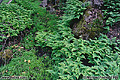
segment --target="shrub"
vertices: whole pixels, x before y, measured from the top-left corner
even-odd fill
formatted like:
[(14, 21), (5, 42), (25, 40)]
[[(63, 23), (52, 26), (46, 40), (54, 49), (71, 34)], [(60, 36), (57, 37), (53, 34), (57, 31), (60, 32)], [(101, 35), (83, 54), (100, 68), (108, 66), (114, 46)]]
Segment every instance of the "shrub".
[[(83, 76), (116, 76), (120, 74), (118, 70), (119, 70), (120, 63), (119, 62), (120, 58), (119, 53), (120, 55), (120, 47), (118, 47), (116, 46), (120, 44), (115, 42), (116, 39), (114, 38), (111, 42), (111, 40), (106, 37), (108, 36), (103, 35), (99, 38), (94, 40), (88, 40), (90, 41), (79, 39), (74, 38), (74, 36), (71, 32), (73, 31), (69, 28), (68, 28), (69, 23), (65, 21), (70, 21), (65, 19), (60, 20), (58, 24), (58, 31), (52, 31), (54, 32), (49, 31), (45, 32), (46, 31), (41, 31), (37, 32), (36, 41), (37, 41), (37, 45), (35, 46), (47, 47), (51, 47), (52, 49), (52, 59), (55, 64), (55, 66), (54, 70), (48, 70), (49, 72), (54, 74), (54, 79), (64, 79), (62, 80), (71, 79), (78, 80), (83, 78)], [(70, 18), (71, 21), (71, 19), (73, 19), (68, 16), (65, 16), (68, 14), (64, 14), (66, 15), (62, 17), (66, 17), (66, 19)]]

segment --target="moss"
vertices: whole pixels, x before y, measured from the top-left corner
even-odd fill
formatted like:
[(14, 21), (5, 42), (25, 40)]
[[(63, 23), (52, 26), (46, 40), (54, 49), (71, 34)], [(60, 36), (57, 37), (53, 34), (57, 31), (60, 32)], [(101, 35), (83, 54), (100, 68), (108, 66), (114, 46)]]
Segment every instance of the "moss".
[(11, 58), (12, 54), (12, 51), (10, 49), (6, 49), (6, 50), (3, 51), (5, 52), (0, 52), (0, 56), (4, 59), (6, 58), (7, 59)]
[[(104, 30), (100, 27), (103, 26), (103, 22), (102, 24), (103, 20), (103, 17), (101, 13), (97, 12), (98, 17), (94, 20), (93, 21), (89, 21), (89, 23), (86, 22), (85, 18), (87, 18), (91, 15), (87, 12), (90, 11), (92, 11), (92, 9), (89, 9), (85, 11), (84, 15), (81, 19), (77, 24), (76, 29), (75, 27), (73, 31), (74, 35), (78, 37), (82, 35), (82, 36), (86, 36), (84, 35), (88, 36), (88, 35), (90, 36), (88, 37), (93, 39), (95, 36), (100, 35), (98, 34)], [(87, 35), (85, 34), (89, 34)]]

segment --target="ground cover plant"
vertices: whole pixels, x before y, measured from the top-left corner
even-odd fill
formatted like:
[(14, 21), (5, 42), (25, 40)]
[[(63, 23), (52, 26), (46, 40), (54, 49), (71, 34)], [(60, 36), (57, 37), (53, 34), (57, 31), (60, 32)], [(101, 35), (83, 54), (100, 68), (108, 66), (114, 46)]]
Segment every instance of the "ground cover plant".
[[(110, 76), (108, 77), (115, 75), (119, 77), (118, 75), (120, 74), (119, 69), (120, 63), (120, 46), (117, 47), (118, 44), (119, 46), (119, 40), (117, 44), (116, 42), (116, 38), (113, 38), (111, 42), (111, 40), (106, 37), (108, 36), (102, 35), (98, 39), (96, 38), (95, 40), (91, 40), (91, 39), (87, 41), (86, 40), (78, 39), (74, 38), (74, 35), (73, 35), (69, 25), (70, 23), (68, 22), (64, 24), (67, 20), (66, 21), (63, 17), (63, 20), (60, 20), (58, 24), (59, 28), (59, 32), (55, 32), (51, 34), (51, 32), (46, 32), (42, 31), (37, 33), (36, 39), (38, 44), (35, 46), (40, 46), (44, 47), (47, 46), (52, 48), (52, 59), (55, 64), (54, 65), (54, 70), (47, 70), (54, 75), (53, 79), (58, 80), (79, 80), (83, 79), (83, 76)], [(68, 17), (70, 20), (72, 19), (67, 16), (67, 17), (65, 16), (69, 14), (71, 16), (73, 15), (70, 13), (66, 13), (64, 17), (67, 19)], [(116, 56), (118, 60), (116, 62)], [(113, 65), (114, 67), (114, 71), (113, 69)], [(115, 66), (116, 64), (116, 69)]]
[[(33, 11), (30, 15), (29, 17), (32, 19), (33, 23), (30, 29), (26, 29), (30, 31), (26, 31), (25, 37), (18, 43), (18, 46), (17, 44), (4, 48), (10, 50), (12, 54), (12, 55), (9, 56), (13, 58), (10, 61), (9, 59), (9, 64), (7, 64), (4, 66), (2, 65), (0, 70), (1, 74), (1, 76), (0, 77), (5, 76), (27, 76), (27, 79), (34, 80), (32, 79), (39, 80), (51, 80), (51, 79), (50, 72), (49, 74), (46, 70), (50, 69), (51, 68), (52, 70), (52, 65), (50, 68), (51, 62), (51, 61), (49, 57), (48, 55), (47, 57), (47, 54), (40, 57), (41, 56), (36, 56), (39, 54), (44, 54), (42, 53), (38, 53), (39, 51), (38, 52), (39, 48), (36, 52), (35, 50), (36, 50), (34, 46), (35, 44), (35, 39), (34, 41), (35, 36), (35, 32), (37, 31), (44, 30), (48, 30), (52, 29), (50, 30), (57, 29), (54, 27), (56, 26), (55, 23), (56, 25), (55, 19), (57, 19), (57, 15), (56, 18), (54, 15), (50, 15), (49, 12), (48, 12), (41, 8), (39, 6), (40, 2), (39, 4), (37, 0), (35, 3), (29, 3), (27, 4), (31, 5), (29, 4), (34, 5), (31, 9), (28, 5), (26, 6), (24, 6), (22, 7), (27, 9), (25, 10), (32, 11)], [(26, 3), (27, 2), (23, 2), (22, 1), (21, 6)], [(35, 5), (36, 3), (39, 5)], [(19, 65), (17, 64), (19, 61)], [(48, 64), (45, 63), (49, 62), (48, 63)], [(40, 63), (41, 65), (41, 66), (39, 65)], [(52, 25), (53, 25), (55, 26), (51, 26)], [(31, 62), (31, 66), (30, 64)], [(47, 22), (44, 22), (45, 21)], [(33, 48), (35, 49), (32, 49)]]
[[(107, 35), (103, 34), (100, 35), (100, 37), (86, 40), (84, 40), (81, 38), (76, 38), (70, 25), (74, 23), (76, 19), (78, 20), (82, 20), (81, 18), (84, 16), (85, 12), (89, 8), (90, 3), (89, 2), (74, 0), (70, 0), (64, 1), (64, 6), (66, 7), (62, 8), (65, 10), (63, 15), (60, 19), (57, 14), (50, 14), (50, 12), (45, 10), (45, 8), (39, 6), (41, 2), (42, 1), (36, 0), (16, 0), (16, 2), (12, 1), (11, 3), (7, 5), (2, 3), (2, 5), (0, 5), (0, 9), (2, 13), (0, 13), (1, 17), (0, 18), (1, 22), (0, 27), (2, 40), (0, 44), (2, 44), (1, 48), (0, 57), (1, 55), (0, 61), (2, 61), (0, 68), (0, 78), (4, 76), (23, 76), (27, 77), (27, 80), (88, 80), (86, 76), (93, 76), (99, 78), (101, 75), (102, 77), (106, 76), (110, 78), (115, 75), (115, 79), (120, 79), (120, 40), (115, 38), (109, 39)], [(120, 22), (117, 19), (119, 19), (118, 6), (119, 1), (116, 0), (112, 2), (116, 4), (117, 4), (116, 9), (117, 14), (117, 18), (116, 17), (112, 17), (113, 20), (117, 20), (118, 21), (114, 23)], [(17, 44), (10, 44), (13, 41), (9, 39), (13, 37), (11, 36), (22, 37), (18, 42)], [(108, 12), (109, 12), (105, 6), (103, 12), (107, 11)], [(107, 15), (105, 14), (107, 18), (112, 16), (111, 15)], [(105, 3), (106, 5), (109, 6), (109, 2)], [(13, 21), (17, 25), (12, 25), (14, 24)], [(109, 30), (105, 25), (104, 27)], [(105, 24), (108, 26), (111, 24)], [(19, 17), (22, 15), (21, 19)], [(8, 42), (9, 44), (7, 47)], [(13, 32), (16, 31), (18, 32)]]
[[(67, 80), (72, 79), (76, 80), (83, 79), (83, 76), (111, 76), (116, 75), (116, 76), (120, 74), (119, 71), (120, 61), (120, 55), (119, 57), (120, 51), (119, 47), (116, 47), (116, 45), (120, 45), (115, 42), (116, 39), (114, 39), (111, 41), (106, 37), (108, 36), (103, 35), (98, 39), (88, 41), (80, 39), (75, 39), (71, 33), (71, 32), (70, 28), (64, 26), (64, 27), (59, 28), (60, 30), (61, 31), (57, 34), (51, 34), (47, 32), (38, 32), (36, 38), (37, 42), (38, 42), (37, 46), (43, 46), (41, 47), (47, 46), (52, 48), (52, 58), (54, 63), (55, 61), (55, 67), (53, 71), (52, 70), (48, 70), (49, 72), (55, 74), (53, 75), (57, 75), (53, 78), (56, 79), (62, 79), (64, 80), (69, 79)], [(113, 65), (114, 67), (114, 71), (113, 69)], [(116, 69), (115, 66), (116, 64)]]
[(38, 57), (33, 53), (35, 53), (37, 52), (33, 49), (29, 51), (23, 51), (25, 50), (18, 51), (18, 49), (15, 49), (17, 50), (13, 50), (15, 51), (17, 56), (14, 55), (14, 57), (10, 62), (8, 65), (4, 66), (1, 67), (0, 70), (1, 73), (0, 74), (1, 74), (0, 77), (5, 76), (20, 76), (24, 77), (23, 76), (27, 77), (27, 80), (45, 80), (43, 79), (49, 80), (51, 79), (49, 73), (45, 70), (47, 69), (51, 69), (53, 68), (49, 65), (51, 64), (49, 60), (49, 56), (42, 56), (42, 57), (38, 59)]
[[(6, 5), (8, 4), (2, 4), (0, 7), (0, 13), (1, 11), (0, 16), (0, 33), (1, 31), (0, 36), (0, 42), (7, 40), (7, 38), (15, 36), (17, 36), (20, 32), (21, 31), (25, 30), (27, 28), (31, 28), (32, 23), (33, 23), (31, 18), (30, 20), (30, 16), (32, 12), (32, 10), (27, 10), (22, 7), (18, 5), (14, 4)], [(2, 50), (2, 46), (4, 45), (1, 45), (0, 50)]]
[(120, 1), (118, 0), (114, 0), (108, 1), (110, 0), (104, 0), (104, 5), (105, 3), (104, 8), (105, 9), (103, 9), (105, 17), (104, 17), (106, 20), (106, 24), (108, 28), (108, 26), (112, 27), (114, 24), (115, 23), (119, 21), (120, 21), (120, 11), (119, 13), (120, 7)]

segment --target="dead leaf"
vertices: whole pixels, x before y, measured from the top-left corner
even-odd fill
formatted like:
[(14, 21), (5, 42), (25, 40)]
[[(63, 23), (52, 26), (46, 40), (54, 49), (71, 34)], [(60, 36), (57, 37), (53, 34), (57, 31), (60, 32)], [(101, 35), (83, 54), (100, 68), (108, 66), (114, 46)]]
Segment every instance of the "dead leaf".
[(15, 46), (15, 48), (18, 48), (20, 46)]
[(8, 34), (7, 37), (10, 37), (10, 34)]
[(24, 47), (19, 47), (22, 49), (24, 49)]
[(8, 70), (5, 71), (8, 72)]
[(18, 51), (21, 51), (21, 49), (18, 49)]
[(27, 72), (22, 72), (24, 74)]
[(26, 62), (26, 60), (23, 61)]
[(28, 63), (30, 63), (30, 60), (28, 60)]

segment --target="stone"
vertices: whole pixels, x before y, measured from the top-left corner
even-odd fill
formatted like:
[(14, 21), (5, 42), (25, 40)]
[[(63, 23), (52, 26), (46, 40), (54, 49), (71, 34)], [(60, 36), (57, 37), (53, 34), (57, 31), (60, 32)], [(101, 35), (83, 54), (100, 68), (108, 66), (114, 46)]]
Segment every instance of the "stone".
[(101, 33), (103, 29), (102, 30), (102, 26), (105, 24), (102, 23), (103, 21), (102, 11), (98, 9), (90, 8), (92, 9), (87, 9), (85, 12), (85, 13), (78, 23), (75, 23), (75, 25), (73, 25), (73, 29), (72, 27), (73, 33), (75, 36), (75, 37), (79, 38), (78, 37), (80, 38), (87, 39), (91, 38), (92, 39), (97, 36), (98, 36), (100, 31)]
[(47, 6), (47, 0), (43, 0), (40, 5), (40, 6), (44, 7)]

